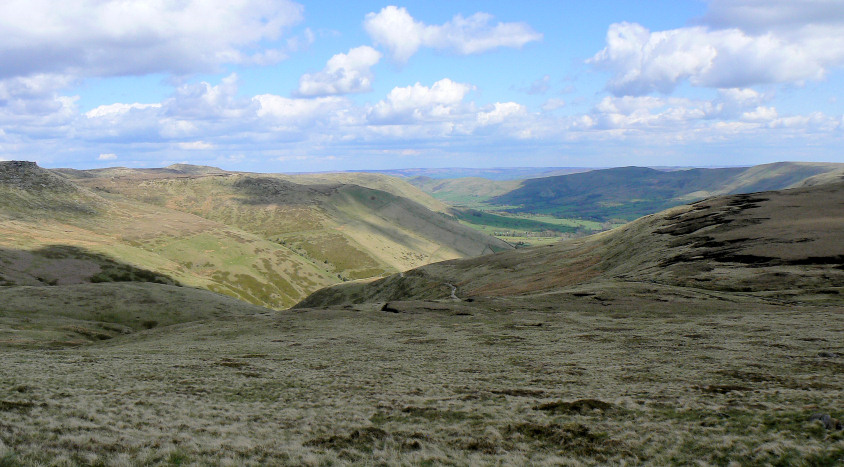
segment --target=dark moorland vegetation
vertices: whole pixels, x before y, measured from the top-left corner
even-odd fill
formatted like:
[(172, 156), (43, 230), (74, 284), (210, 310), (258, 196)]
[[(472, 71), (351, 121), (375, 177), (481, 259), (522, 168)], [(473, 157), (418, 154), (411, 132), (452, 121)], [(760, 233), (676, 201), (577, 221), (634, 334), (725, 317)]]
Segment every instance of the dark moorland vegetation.
[[(833, 171), (801, 181), (801, 188), (712, 197), (647, 216), (610, 231), (536, 247), (430, 262), (441, 250), (468, 248), (495, 251), (497, 242), (474, 242), (481, 234), (455, 224), (449, 209), (405, 184), (377, 175), (311, 175), (299, 179), (226, 173), (212, 168), (181, 166), (155, 170), (109, 169), (71, 173), (0, 164), (0, 416), (0, 466), (75, 465), (835, 465), (844, 464), (844, 342), (844, 246), (844, 181)], [(459, 215), (508, 228), (578, 227), (600, 225), (548, 217), (461, 210)], [(345, 281), (331, 274), (363, 271), (366, 260), (378, 265), (425, 264), (375, 280)], [(292, 309), (271, 309), (247, 303), (277, 303), (308, 295)], [(50, 203), (61, 200), (63, 208), (51, 212)]]

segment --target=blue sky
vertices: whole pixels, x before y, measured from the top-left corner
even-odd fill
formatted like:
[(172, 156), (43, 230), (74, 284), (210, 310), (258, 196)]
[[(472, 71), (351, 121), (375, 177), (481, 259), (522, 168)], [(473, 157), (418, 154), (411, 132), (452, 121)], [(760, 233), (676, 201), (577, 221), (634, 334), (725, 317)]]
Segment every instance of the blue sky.
[(680, 166), (750, 165), (785, 160), (844, 162), (841, 146), (844, 141), (844, 3), (839, 0), (536, 1), (348, 2), (269, 0), (121, 0), (71, 0), (57, 5), (47, 0), (7, 0), (0, 9), (0, 159), (32, 159), (47, 167), (164, 166), (175, 162), (214, 165), (228, 169), (273, 172), (431, 167), (583, 166), (663, 165)]

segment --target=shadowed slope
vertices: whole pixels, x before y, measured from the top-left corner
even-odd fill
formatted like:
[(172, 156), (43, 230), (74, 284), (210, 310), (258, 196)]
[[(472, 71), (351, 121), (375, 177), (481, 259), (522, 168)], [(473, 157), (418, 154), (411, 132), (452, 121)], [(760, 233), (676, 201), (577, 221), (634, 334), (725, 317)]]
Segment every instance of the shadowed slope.
[(46, 215), (63, 219), (82, 216), (88, 218), (104, 214), (111, 206), (106, 200), (87, 189), (81, 187), (63, 177), (42, 169), (32, 162), (20, 161), (0, 161), (0, 219), (31, 219)]
[(651, 215), (612, 231), (551, 246), (500, 253), (495, 255), (434, 264), (365, 285), (349, 284), (317, 292), (296, 307), (304, 307), (375, 301), (421, 299), (448, 299), (454, 291), (458, 297), (526, 296), (559, 292), (578, 287), (604, 283), (648, 283), (725, 292), (749, 293), (761, 298), (841, 302), (844, 283), (844, 184), (836, 183), (807, 188), (714, 198)]
[(356, 185), (362, 187), (386, 192), (398, 197), (402, 197), (420, 204), (434, 212), (449, 213), (449, 207), (443, 203), (433, 198), (424, 191), (410, 183), (397, 177), (374, 173), (330, 173), (283, 175), (276, 176), (296, 183), (309, 185), (316, 184), (333, 184)]
[(103, 254), (96, 253), (74, 246), (52, 244), (35, 250), (7, 250), (0, 247), (0, 285), (28, 285), (32, 286), (49, 285), (64, 285), (84, 283), (123, 282), (149, 282), (173, 285), (179, 285), (176, 281), (166, 275), (119, 262)]
[(18, 286), (0, 287), (0, 347), (58, 347), (75, 346), (109, 339), (143, 330), (189, 322), (251, 316), (269, 312), (269, 310), (218, 294), (198, 289), (145, 282), (122, 282), (87, 284), (63, 285), (49, 287)]

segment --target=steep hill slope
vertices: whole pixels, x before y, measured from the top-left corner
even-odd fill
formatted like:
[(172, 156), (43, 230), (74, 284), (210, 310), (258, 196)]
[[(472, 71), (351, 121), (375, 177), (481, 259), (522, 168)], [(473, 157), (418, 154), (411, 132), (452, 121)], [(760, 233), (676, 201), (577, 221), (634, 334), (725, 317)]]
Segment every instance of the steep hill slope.
[(225, 172), (212, 167), (178, 165), (160, 169), (115, 168), (80, 171), (67, 169), (51, 171), (26, 162), (0, 162), (0, 281), (3, 285), (63, 285), (113, 281), (145, 281), (198, 287), (233, 296), (254, 304), (275, 308), (287, 308), (314, 291), (349, 278), (364, 278), (391, 273), (436, 261), (477, 255), (511, 248), (508, 244), (462, 226), (444, 212), (435, 212), (401, 194), (422, 200), (427, 206), (444, 211), (446, 207), (406, 183), (379, 175), (341, 175), (335, 179), (381, 187), (388, 191), (337, 182), (329, 175), (303, 177), (308, 183), (292, 182), (296, 177)]
[(60, 219), (96, 216), (111, 208), (111, 204), (98, 195), (71, 182), (62, 177), (42, 169), (32, 162), (20, 161), (0, 162), (0, 216), (9, 219), (32, 219), (47, 215)]
[(30, 163), (0, 162), (0, 190), (4, 195), (0, 200), (0, 283), (7, 285), (43, 285), (119, 281), (144, 281), (182, 284), (228, 294), (252, 303), (277, 308), (289, 306), (316, 289), (340, 281), (308, 260), (290, 249), (241, 230), (187, 213), (135, 201), (100, 190), (89, 189)]
[(296, 306), (303, 307), (396, 300), (501, 297), (532, 297), (589, 290), (587, 296), (618, 287), (663, 287), (731, 294), (738, 293), (760, 299), (843, 303), (844, 281), (844, 182), (804, 188), (713, 198), (645, 217), (620, 228), (600, 234), (551, 246), (502, 253), (490, 256), (433, 264), (367, 284), (349, 284), (321, 290)]
[(381, 191), (416, 202), (435, 212), (446, 213), (450, 212), (449, 206), (432, 197), (426, 192), (408, 181), (392, 176), (376, 173), (346, 172), (328, 173), (286, 175), (278, 174), (273, 176), (299, 184), (311, 185), (316, 184), (334, 184), (355, 185)]
[(786, 162), (743, 168), (699, 169), (663, 171), (639, 167), (615, 168), (561, 176), (525, 180), (520, 187), (509, 192), (489, 199), (486, 203), (517, 207), (510, 209), (516, 212), (546, 213), (561, 217), (585, 218), (603, 221), (615, 218), (629, 220), (680, 204), (712, 196), (789, 188), (798, 186), (807, 179), (827, 173), (840, 171), (844, 165), (828, 163), (795, 163)]
[[(395, 194), (411, 192), (441, 210), (445, 208), (412, 187), (389, 184), (390, 192), (345, 183), (329, 183), (334, 176), (305, 176), (301, 179), (295, 177), (257, 174), (231, 173), (194, 176), (163, 177), (158, 173), (137, 171), (117, 177), (80, 178), (79, 182), (97, 191), (117, 194), (140, 201), (191, 214), (239, 229), (296, 251), (330, 273), (353, 279), (370, 277), (403, 270), (436, 261), (477, 255), (511, 248), (508, 244), (460, 225), (445, 214), (432, 211), (419, 203)], [(371, 176), (363, 183), (387, 187), (388, 183)]]

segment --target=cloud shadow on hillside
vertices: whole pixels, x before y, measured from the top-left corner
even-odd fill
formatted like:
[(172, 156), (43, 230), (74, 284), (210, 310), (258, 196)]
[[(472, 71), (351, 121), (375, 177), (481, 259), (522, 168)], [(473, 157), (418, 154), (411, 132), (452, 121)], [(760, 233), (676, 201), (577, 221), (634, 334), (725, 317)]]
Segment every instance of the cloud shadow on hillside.
[(319, 199), (329, 196), (337, 191), (342, 185), (338, 184), (326, 185), (304, 185), (269, 177), (247, 177), (235, 181), (232, 186), (237, 193), (243, 196), (237, 199), (242, 203), (249, 205), (261, 205), (280, 204), (294, 206), (313, 205), (318, 204)]
[(0, 285), (62, 285), (80, 283), (127, 282), (148, 282), (172, 285), (180, 285), (177, 281), (168, 275), (134, 266), (117, 260), (107, 255), (76, 246), (56, 244), (32, 250), (0, 249)]

